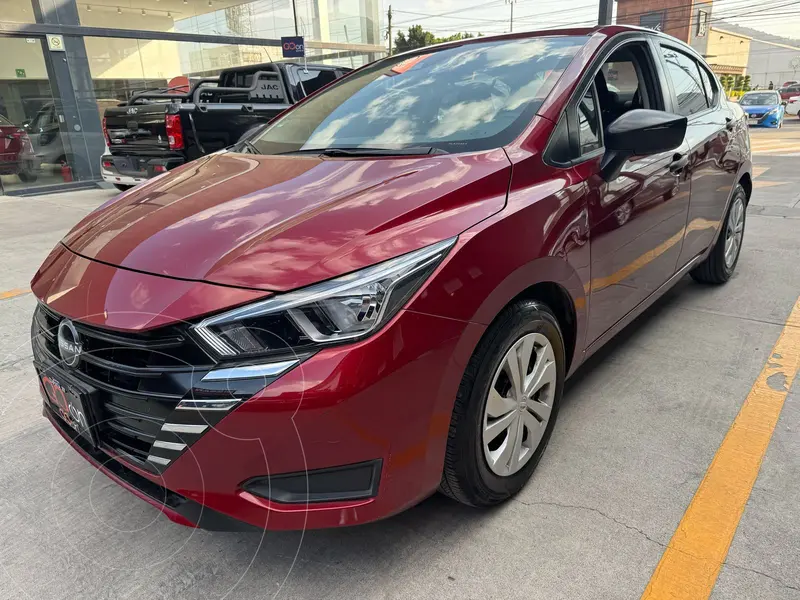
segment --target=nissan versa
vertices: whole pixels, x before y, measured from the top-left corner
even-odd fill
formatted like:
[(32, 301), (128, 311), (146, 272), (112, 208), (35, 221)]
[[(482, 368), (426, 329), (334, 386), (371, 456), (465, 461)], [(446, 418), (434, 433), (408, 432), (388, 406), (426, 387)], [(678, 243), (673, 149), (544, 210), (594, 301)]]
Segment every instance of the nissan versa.
[(747, 118), (739, 105), (729, 103), (703, 58), (678, 40), (648, 30), (615, 26), (518, 34), (454, 42), (386, 58), (355, 71), (304, 100), (236, 147), (198, 159), (124, 193), (87, 216), (54, 248), (31, 282), (39, 303), (33, 319), (33, 348), (47, 419), (93, 465), (179, 523), (213, 529), (330, 527), (370, 522), (408, 508), (438, 490), (473, 507), (499, 504), (520, 490), (535, 469), (553, 431), (566, 376), (687, 273), (704, 283), (724, 283), (737, 266), (752, 183)]

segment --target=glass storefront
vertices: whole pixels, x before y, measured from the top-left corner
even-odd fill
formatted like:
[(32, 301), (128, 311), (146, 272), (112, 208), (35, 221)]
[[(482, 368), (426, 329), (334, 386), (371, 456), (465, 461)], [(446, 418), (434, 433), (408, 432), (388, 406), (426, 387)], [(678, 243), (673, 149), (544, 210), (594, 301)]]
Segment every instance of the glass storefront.
[(71, 173), (62, 168), (66, 163), (62, 140), (63, 125), (56, 110), (57, 101), (52, 90), (45, 62), (42, 38), (24, 38), (0, 37), (0, 56), (8, 57), (0, 62), (0, 152), (0, 182), (4, 193), (22, 189), (32, 185), (43, 185), (61, 183), (70, 178)]
[[(12, 25), (0, 38), (0, 152), (0, 193), (14, 193), (41, 186), (100, 180), (99, 158), (106, 150), (100, 123), (105, 109), (130, 99), (137, 92), (172, 87), (189, 79), (217, 75), (224, 69), (281, 60), (280, 36), (304, 35), (308, 62), (356, 68), (383, 55), (379, 0), (1, 0), (0, 21)], [(57, 27), (69, 24), (73, 28), (60, 35), (62, 48), (52, 49), (41, 30), (28, 33), (25, 25), (41, 23)], [(82, 26), (121, 31), (117, 36), (100, 37), (74, 34)], [(214, 37), (253, 38), (254, 44), (215, 43)], [(175, 35), (199, 41), (174, 41)]]
[(0, 3), (0, 20), (5, 21), (19, 23), (32, 23), (36, 22), (33, 6), (31, 0), (2, 0)]
[(274, 39), (295, 34), (295, 11), (297, 16), (297, 34), (305, 36), (306, 41), (332, 42), (362, 44), (377, 44), (380, 37), (379, 24), (380, 0), (294, 0), (294, 9), (292, 0), (114, 0), (81, 0), (77, 5), (81, 25), (166, 32), (170, 31), (207, 35), (220, 35)]

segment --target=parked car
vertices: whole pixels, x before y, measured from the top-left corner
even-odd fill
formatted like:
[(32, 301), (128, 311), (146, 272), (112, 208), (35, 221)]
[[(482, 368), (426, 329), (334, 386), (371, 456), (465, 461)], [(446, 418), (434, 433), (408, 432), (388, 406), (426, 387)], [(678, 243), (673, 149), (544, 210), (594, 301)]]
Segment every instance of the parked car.
[[(57, 167), (63, 164), (73, 164), (75, 159), (71, 154), (68, 144), (65, 148), (62, 129), (63, 124), (62, 107), (59, 100), (46, 102), (31, 120), (23, 123), (23, 128), (28, 132), (38, 163), (52, 165)], [(102, 98), (95, 101), (100, 115), (108, 107), (120, 104), (118, 99), (106, 99)]]
[(782, 100), (787, 100), (792, 97), (800, 94), (800, 84), (791, 84), (793, 85), (786, 86), (779, 89), (778, 91)]
[(788, 80), (783, 83), (781, 87), (785, 88), (796, 84), (800, 84), (800, 81), (794, 80)]
[(103, 121), (108, 151), (101, 159), (103, 179), (123, 190), (199, 157), (228, 147), (269, 121), (296, 102), (339, 78), (352, 69), (318, 64), (306, 65), (287, 62), (252, 65), (223, 71), (218, 78), (206, 78), (195, 81), (187, 93), (176, 93), (176, 89), (138, 93), (120, 107), (106, 109)]
[[(475, 38), (425, 48), (375, 61), (292, 107), (244, 143), (180, 166), (115, 198), (83, 219), (55, 248), (31, 281), (38, 303), (33, 320), (34, 364), (41, 380), (45, 417), (90, 463), (179, 523), (208, 528), (319, 528), (367, 523), (409, 508), (437, 490), (473, 507), (496, 505), (517, 493), (533, 474), (553, 431), (566, 377), (686, 274), (703, 283), (721, 284), (733, 277), (742, 243), (752, 178), (746, 114), (728, 100), (702, 56), (673, 37), (638, 28), (611, 26)], [(609, 91), (604, 74), (614, 67), (616, 92)], [(630, 201), (633, 207), (623, 220), (617, 212)]]
[(782, 127), (784, 114), (784, 105), (779, 94), (773, 91), (754, 91), (745, 93), (740, 99), (739, 103), (747, 115), (749, 127), (763, 127), (778, 128)]
[(800, 95), (788, 99), (787, 103), (785, 107), (785, 114), (796, 116), (800, 116)]
[(22, 182), (32, 182), (36, 180), (38, 175), (39, 165), (33, 150), (29, 136), (23, 128), (16, 125), (0, 114), (0, 175), (17, 175)]

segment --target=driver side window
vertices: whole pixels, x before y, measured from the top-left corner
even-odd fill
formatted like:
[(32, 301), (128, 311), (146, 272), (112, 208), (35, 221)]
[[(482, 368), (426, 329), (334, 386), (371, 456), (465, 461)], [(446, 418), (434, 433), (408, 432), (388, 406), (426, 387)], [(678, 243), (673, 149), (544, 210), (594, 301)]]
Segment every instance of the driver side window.
[(578, 100), (573, 100), (572, 106), (565, 111), (551, 137), (547, 153), (548, 160), (558, 165), (574, 164), (592, 157), (603, 147), (603, 133), (612, 122), (628, 111), (643, 108), (663, 110), (664, 105), (654, 72), (653, 62), (649, 46), (644, 42), (631, 42), (614, 51), (601, 65), (589, 86)]

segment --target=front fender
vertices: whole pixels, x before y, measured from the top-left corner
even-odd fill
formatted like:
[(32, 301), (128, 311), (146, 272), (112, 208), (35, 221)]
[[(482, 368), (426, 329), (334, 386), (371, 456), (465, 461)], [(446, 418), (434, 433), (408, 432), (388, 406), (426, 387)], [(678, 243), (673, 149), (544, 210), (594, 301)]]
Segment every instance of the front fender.
[[(579, 194), (565, 203), (563, 196), (552, 195), (509, 214), (508, 210), (480, 224), (460, 237), (455, 248), (432, 281), (407, 307), (411, 310), (488, 326), (507, 305), (532, 286), (542, 283), (554, 283), (561, 287), (572, 303), (575, 315), (575, 344), (572, 367), (576, 366), (583, 351), (588, 310), (586, 294), (589, 282), (589, 247), (585, 235), (584, 196)], [(462, 355), (470, 356), (479, 340), (471, 340), (472, 348), (461, 348)]]

